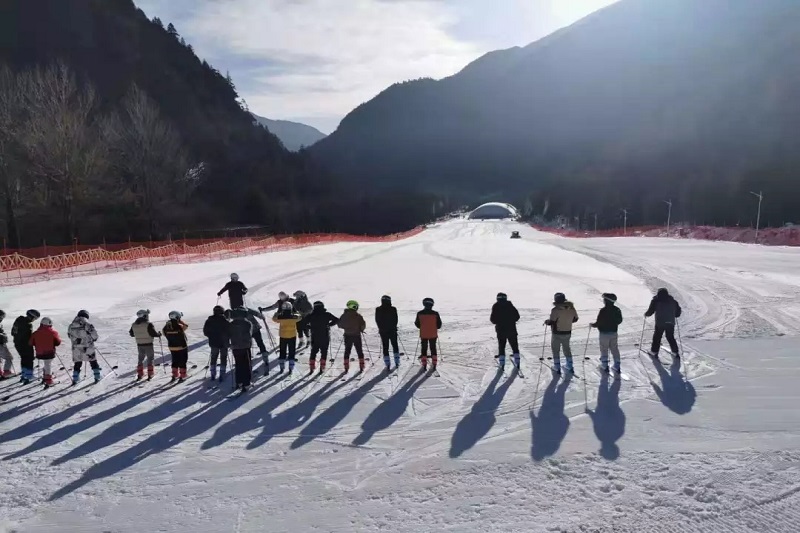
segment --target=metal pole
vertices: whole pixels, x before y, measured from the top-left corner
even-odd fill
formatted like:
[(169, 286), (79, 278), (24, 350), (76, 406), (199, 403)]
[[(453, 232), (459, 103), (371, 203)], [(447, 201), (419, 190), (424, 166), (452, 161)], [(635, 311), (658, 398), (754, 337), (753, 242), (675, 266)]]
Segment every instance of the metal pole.
[(595, 212), (594, 217), (594, 232), (597, 233), (597, 226), (598, 216)]
[(667, 227), (667, 231), (669, 231), (671, 223), (671, 214), (672, 202), (673, 201), (669, 200), (668, 201), (664, 201), (668, 206), (668, 212)]
[(624, 234), (626, 237), (627, 233), (627, 222), (628, 210), (626, 209), (622, 209), (622, 210), (624, 214)]
[(757, 217), (757, 221), (755, 235), (755, 243), (758, 243), (758, 238), (760, 226), (760, 222), (761, 206), (763, 198), (763, 191), (759, 191), (759, 193), (751, 192), (751, 194), (755, 196), (759, 199), (758, 206)]

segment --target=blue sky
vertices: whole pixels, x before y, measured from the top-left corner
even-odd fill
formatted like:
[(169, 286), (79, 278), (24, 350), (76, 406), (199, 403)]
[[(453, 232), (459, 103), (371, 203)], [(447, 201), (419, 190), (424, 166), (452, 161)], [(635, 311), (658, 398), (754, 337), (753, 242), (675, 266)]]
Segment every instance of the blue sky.
[(453, 74), (481, 55), (492, 50), (526, 45), (616, 0), (134, 0), (150, 17), (159, 16), (165, 24), (172, 22), (201, 58), (208, 61), (222, 72), (230, 72), (239, 92), (253, 112), (266, 117), (304, 122), (330, 134), (347, 113), (393, 83), (423, 77), (442, 78)]

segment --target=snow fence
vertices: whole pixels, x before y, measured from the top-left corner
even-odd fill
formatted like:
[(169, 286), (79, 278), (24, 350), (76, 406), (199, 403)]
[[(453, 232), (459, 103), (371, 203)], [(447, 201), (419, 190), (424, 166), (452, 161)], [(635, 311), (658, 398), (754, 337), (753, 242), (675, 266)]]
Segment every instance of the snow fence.
[(176, 241), (158, 241), (104, 245), (78, 245), (70, 247), (42, 247), (20, 250), (14, 253), (0, 255), (0, 287), (51, 280), (171, 264), (204, 262), (301, 248), (316, 245), (349, 242), (390, 242), (408, 238), (421, 233), (425, 228), (419, 227), (409, 231), (383, 236), (360, 236), (345, 234), (313, 234), (236, 238), (208, 239), (191, 239)]
[[(536, 225), (532, 225), (537, 230), (556, 234), (567, 237), (587, 238), (596, 237), (648, 237), (679, 238), (746, 243), (756, 243), (756, 233), (754, 228), (702, 226), (675, 226), (668, 229), (663, 226), (650, 226), (612, 229), (596, 231), (578, 230), (567, 228), (558, 228)], [(763, 228), (758, 231), (758, 244), (777, 246), (800, 246), (800, 227), (793, 226), (777, 228)]]

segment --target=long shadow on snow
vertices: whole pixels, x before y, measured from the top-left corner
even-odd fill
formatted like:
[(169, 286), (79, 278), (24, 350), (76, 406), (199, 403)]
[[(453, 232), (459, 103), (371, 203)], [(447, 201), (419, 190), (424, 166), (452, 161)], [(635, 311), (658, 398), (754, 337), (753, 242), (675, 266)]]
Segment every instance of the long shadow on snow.
[(692, 409), (696, 400), (696, 392), (691, 382), (685, 380), (681, 372), (681, 363), (680, 359), (675, 359), (670, 367), (670, 372), (668, 373), (660, 362), (653, 362), (659, 374), (662, 384), (660, 388), (656, 383), (650, 382), (653, 388), (662, 404), (674, 412), (680, 415), (689, 413)]
[(354, 376), (343, 382), (339, 378), (329, 382), (306, 398), (294, 405), (265, 421), (262, 427), (262, 432), (258, 435), (247, 445), (247, 449), (254, 449), (265, 444), (275, 436), (298, 429), (310, 419), (317, 407), (328, 398), (352, 382), (357, 377)]
[[(59, 411), (30, 421), (0, 435), (0, 443), (6, 442), (28, 437), (36, 433), (53, 427), (68, 419), (73, 415), (118, 393), (131, 388), (129, 383), (107, 391)], [(36, 409), (49, 402), (60, 400), (82, 389), (70, 389), (67, 393), (58, 395), (57, 397), (45, 396), (39, 401), (32, 402), (19, 409), (12, 410), (14, 416), (6, 418), (5, 416), (0, 417), (0, 421), (5, 422), (15, 417)]]
[[(161, 389), (151, 389), (140, 395), (136, 396), (74, 423), (50, 431), (28, 446), (5, 457), (4, 461), (18, 458), (63, 442), (93, 427), (109, 420), (125, 412), (159, 393)], [(102, 400), (104, 396), (98, 396), (47, 416), (32, 421), (3, 435), (3, 439), (12, 440), (33, 434), (39, 431), (56, 426), (74, 414), (88, 408)], [(108, 391), (107, 395), (111, 395), (118, 391)]]
[(600, 455), (606, 459), (611, 460), (619, 459), (620, 451), (616, 443), (625, 433), (626, 417), (619, 404), (620, 378), (614, 379), (609, 389), (609, 376), (604, 373), (601, 379), (595, 411), (589, 409), (585, 410), (592, 420), (594, 431), (601, 444)]
[(429, 375), (421, 369), (390, 397), (378, 405), (367, 417), (361, 426), (362, 432), (353, 440), (353, 444), (360, 446), (366, 444), (378, 432), (386, 429), (400, 419), (407, 409), (412, 397), (422, 384), (428, 379)]
[(320, 414), (301, 430), (300, 434), (291, 444), (291, 449), (297, 449), (311, 442), (317, 438), (326, 434), (331, 430), (336, 427), (369, 392), (374, 386), (384, 379), (385, 375), (380, 373), (364, 384), (342, 397)]
[[(270, 416), (271, 411), (289, 400), (290, 398), (315, 382), (305, 377), (301, 379), (294, 381), (284, 388), (271, 396), (263, 403), (238, 417), (233, 419), (218, 427), (214, 432), (201, 446), (201, 450), (207, 450), (222, 445), (237, 436), (261, 428), (265, 422), (265, 417)], [(278, 383), (282, 380), (278, 378), (274, 383)]]
[(477, 444), (482, 438), (486, 436), (496, 422), (495, 414), (510, 386), (516, 378), (516, 370), (498, 389), (498, 385), (504, 374), (498, 371), (481, 397), (473, 405), (469, 413), (458, 423), (451, 439), (450, 458), (457, 458)]
[[(80, 478), (58, 490), (50, 496), (49, 501), (57, 500), (79, 489), (92, 481), (116, 475), (151, 456), (165, 451), (205, 432), (217, 425), (224, 417), (256, 397), (255, 392), (270, 385), (264, 384), (254, 386), (251, 392), (233, 401), (226, 401), (221, 395), (216, 403), (207, 403), (175, 422), (169, 424), (143, 440), (104, 460), (89, 467)], [(93, 449), (99, 449), (98, 445), (114, 444), (120, 440), (112, 436), (115, 430), (130, 433), (133, 427), (128, 427), (123, 420), (103, 433), (108, 435), (99, 439), (90, 447), (84, 447), (80, 455), (88, 454)], [(172, 404), (169, 412), (175, 412), (195, 403), (197, 392), (187, 395)], [(157, 408), (145, 414), (152, 416), (162, 408)], [(167, 418), (159, 414), (156, 421)], [(140, 422), (147, 420), (145, 415)]]
[(541, 405), (537, 417), (532, 408), (530, 415), (532, 427), (532, 439), (531, 456), (533, 460), (538, 462), (556, 453), (567, 433), (570, 423), (569, 419), (564, 412), (565, 404), (565, 395), (572, 378), (571, 374), (567, 374), (562, 382), (558, 375), (554, 375), (543, 396)]

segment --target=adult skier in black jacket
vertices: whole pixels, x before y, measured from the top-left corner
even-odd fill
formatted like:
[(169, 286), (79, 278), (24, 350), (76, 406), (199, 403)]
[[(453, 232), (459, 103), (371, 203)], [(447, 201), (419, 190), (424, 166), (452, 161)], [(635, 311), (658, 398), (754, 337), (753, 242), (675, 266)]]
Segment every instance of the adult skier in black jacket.
[(379, 332), (381, 338), (384, 362), (387, 370), (391, 370), (389, 349), (390, 342), (394, 353), (395, 368), (399, 367), (400, 361), (400, 354), (398, 344), (398, 315), (396, 307), (392, 305), (391, 296), (385, 295), (381, 299), (381, 305), (375, 310), (375, 319)]
[(230, 303), (230, 308), (233, 309), (244, 306), (244, 296), (248, 291), (247, 287), (240, 281), (238, 274), (233, 273), (229, 276), (231, 280), (218, 292), (218, 296), (221, 296), (224, 292), (228, 292)]
[(203, 333), (209, 339), (210, 355), (209, 369), (212, 382), (217, 378), (217, 361), (220, 360), (219, 377), (220, 382), (224, 381), (228, 360), (228, 350), (230, 342), (229, 322), (225, 315), (225, 311), (222, 306), (214, 306), (213, 313), (206, 321), (203, 328)]
[(338, 324), (339, 319), (325, 309), (324, 303), (320, 301), (316, 301), (313, 305), (313, 311), (302, 319), (300, 323), (305, 331), (310, 331), (311, 337), (311, 350), (309, 360), (309, 373), (313, 373), (316, 367), (316, 358), (318, 353), (321, 354), (319, 372), (321, 373), (325, 371), (330, 344), (330, 328)]
[(649, 317), (655, 314), (655, 325), (650, 354), (653, 357), (657, 357), (660, 350), (662, 336), (666, 333), (666, 336), (674, 357), (679, 358), (679, 347), (674, 335), (677, 319), (682, 315), (682, 309), (676, 300), (671, 296), (666, 288), (659, 288), (657, 293), (653, 298), (648, 309), (645, 314), (645, 317)]
[(521, 319), (518, 311), (511, 301), (509, 301), (506, 294), (502, 293), (498, 293), (496, 301), (492, 308), (490, 319), (491, 323), (495, 325), (498, 343), (498, 360), (499, 368), (502, 369), (505, 363), (505, 354), (506, 344), (509, 343), (513, 352), (514, 364), (518, 370), (520, 366), (520, 356), (518, 342), (518, 334), (516, 324)]
[[(242, 392), (246, 392), (251, 383), (252, 377), (251, 347), (253, 326), (248, 317), (248, 313), (246, 309), (242, 307), (232, 310), (230, 314), (231, 321), (228, 328), (230, 343), (235, 363), (235, 373), (236, 389), (240, 388)], [(268, 367), (266, 371), (268, 374)]]

